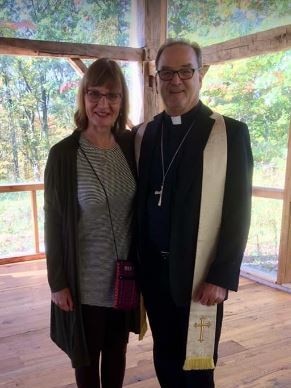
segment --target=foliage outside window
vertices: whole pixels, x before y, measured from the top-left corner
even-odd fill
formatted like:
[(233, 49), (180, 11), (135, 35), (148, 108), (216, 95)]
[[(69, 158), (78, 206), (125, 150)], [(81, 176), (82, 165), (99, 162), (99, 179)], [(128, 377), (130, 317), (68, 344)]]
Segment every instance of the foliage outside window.
[[(291, 92), (291, 51), (276, 53), (232, 62), (219, 65), (211, 66), (203, 81), (202, 100), (214, 110), (247, 123), (249, 128), (253, 151), (255, 165), (254, 174), (254, 185), (280, 188), (284, 187), (285, 172), (288, 136), (288, 131), (290, 123), (291, 102), (290, 98)], [(253, 197), (252, 221), (248, 244), (243, 263), (243, 268), (247, 270), (259, 269), (273, 276), (277, 269), (282, 213), (282, 201), (259, 199)]]
[(284, 184), (287, 149), (288, 131), (290, 122), (291, 102), (290, 98), (291, 92), (291, 51), (277, 53), (211, 66), (203, 81), (202, 100), (213, 109), (217, 111), (247, 123), (249, 127), (255, 163), (254, 185), (283, 188)]
[[(60, 139), (71, 133), (74, 127), (73, 118), (77, 88), (80, 78), (71, 67), (66, 60), (41, 58), (28, 58), (1, 56), (0, 64), (0, 184), (42, 181), (44, 168), (49, 148)], [(90, 43), (115, 46), (130, 46), (134, 38), (130, 36), (131, 10), (131, 0), (102, 0), (98, 1), (86, 0), (66, 0), (62, 1), (46, 0), (0, 0), (0, 37), (69, 42), (74, 43)], [(1, 233), (0, 246), (0, 256), (14, 255), (33, 252), (32, 230), (30, 208), (30, 200), (26, 193), (7, 193), (0, 196), (0, 229)], [(130, 93), (131, 107), (131, 120), (136, 124), (140, 119), (141, 92), (135, 86), (134, 93)], [(135, 81), (140, 72), (138, 65), (122, 62), (122, 66), (129, 85)], [(40, 191), (38, 199), (40, 237), (41, 245), (43, 242), (43, 227), (42, 194)], [(85, 61), (88, 65), (91, 61)]]
[(31, 39), (37, 40), (58, 41), (77, 43), (91, 43), (107, 45), (126, 46), (130, 45), (129, 38), (131, 11), (131, 0), (102, 0), (98, 1), (86, 0), (63, 0), (59, 1), (53, 0), (0, 0), (0, 36), (7, 37)]
[[(291, 101), (291, 50), (212, 66), (211, 65), (203, 81), (202, 100), (213, 109), (224, 114), (246, 122), (249, 127), (255, 163), (254, 178), (254, 185), (280, 188), (284, 187), (288, 132), (290, 123)], [(291, 0), (209, 0), (201, 1), (169, 0), (169, 11), (168, 30), (170, 38), (182, 38), (198, 42), (202, 47), (285, 25), (291, 24)], [(282, 215), (282, 201), (253, 198), (252, 223), (248, 243), (243, 264), (243, 269), (258, 269), (274, 276), (276, 274)]]
[[(74, 125), (72, 120), (75, 107), (75, 98), (79, 77), (65, 60), (21, 58), (6, 57), (0, 57), (0, 184), (42, 180), (44, 166), (49, 147), (72, 131)], [(210, 67), (203, 83), (202, 100), (213, 109), (247, 123), (250, 129), (255, 161), (254, 185), (283, 187), (287, 147), (287, 136), (290, 119), (291, 65), (291, 50), (270, 55)], [(125, 46), (129, 45), (130, 14), (131, 0), (117, 1), (66, 0), (62, 1), (40, 0), (32, 2), (28, 0), (0, 0), (0, 36), (85, 43), (93, 43)], [(291, 23), (291, 0), (223, 0), (195, 1), (169, 0), (169, 36), (197, 41), (203, 46)], [(278, 234), (280, 227), (281, 213), (280, 200), (268, 207), (272, 214), (264, 213), (265, 204), (263, 200), (255, 204), (246, 262), (267, 261), (269, 256), (276, 257)], [(0, 207), (1, 219), (5, 219), (10, 225), (3, 224), (3, 232), (17, 223), (5, 212), (9, 204), (13, 207), (15, 201), (14, 194), (1, 198)], [(272, 247), (263, 240), (266, 232), (270, 241), (277, 241)], [(25, 232), (25, 223), (19, 223), (19, 233)], [(125, 66), (126, 77), (132, 77), (132, 72)], [(9, 247), (9, 235), (2, 245)], [(261, 216), (267, 214), (274, 217), (262, 220)], [(16, 231), (11, 230), (12, 237)]]
[[(0, 184), (27, 182), (37, 182), (43, 180), (43, 172), (49, 149), (55, 143), (71, 133), (74, 128), (73, 116), (76, 106), (75, 102), (80, 76), (74, 71), (66, 60), (54, 59), (26, 58), (3, 56), (0, 61)], [(138, 68), (132, 69), (133, 64), (122, 62), (121, 66), (129, 85), (135, 81), (136, 86), (134, 91), (129, 87), (131, 109), (131, 119), (136, 125), (140, 119), (140, 110), (138, 106), (140, 102), (138, 86), (135, 80), (138, 74)]]
[(291, 4), (290, 0), (211, 0), (198, 1), (177, 0), (169, 0), (168, 19), (168, 31), (169, 37), (176, 38), (183, 38), (198, 42), (202, 46), (206, 46), (265, 30), (284, 25), (291, 24)]
[(44, 164), (50, 147), (58, 140), (70, 133), (73, 128), (73, 114), (75, 106), (75, 98), (79, 77), (66, 60), (24, 58), (14, 57), (0, 57), (0, 118), (1, 122), (0, 133), (0, 151), (1, 155), (0, 172), (0, 183), (13, 183), (29, 181), (42, 181)]

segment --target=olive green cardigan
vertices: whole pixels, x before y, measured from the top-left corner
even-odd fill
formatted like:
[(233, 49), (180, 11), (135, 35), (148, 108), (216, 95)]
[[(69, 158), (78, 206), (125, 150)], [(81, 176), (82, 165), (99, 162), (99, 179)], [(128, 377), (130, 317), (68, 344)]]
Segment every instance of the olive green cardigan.
[[(48, 280), (51, 291), (55, 292), (67, 287), (71, 290), (74, 306), (74, 311), (66, 312), (58, 308), (55, 304), (51, 302), (51, 325), (50, 334), (53, 341), (70, 357), (73, 367), (86, 366), (89, 361), (82, 319), (78, 279), (78, 230), (79, 210), (77, 194), (77, 152), (79, 144), (80, 131), (75, 130), (72, 134), (55, 145), (50, 150), (45, 171), (44, 183), (45, 187), (44, 196), (45, 224), (45, 240), (48, 276)], [(129, 130), (114, 136), (124, 154), (132, 172), (136, 177), (136, 171), (134, 159), (133, 136)], [(139, 334), (139, 310), (127, 313), (128, 329)], [(132, 247), (131, 254), (136, 250)]]

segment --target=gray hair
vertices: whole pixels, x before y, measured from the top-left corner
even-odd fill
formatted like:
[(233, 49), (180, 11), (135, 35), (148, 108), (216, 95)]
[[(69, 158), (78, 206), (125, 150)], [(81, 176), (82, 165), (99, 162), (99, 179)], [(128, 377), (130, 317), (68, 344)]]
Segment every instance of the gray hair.
[(161, 46), (160, 47), (157, 53), (155, 61), (156, 69), (158, 69), (158, 64), (161, 56), (164, 50), (169, 47), (176, 45), (183, 45), (192, 48), (196, 55), (199, 69), (201, 66), (202, 68), (202, 52), (201, 48), (198, 43), (194, 42), (192, 42), (182, 39), (176, 39), (178, 40), (172, 39), (167, 39), (165, 43)]

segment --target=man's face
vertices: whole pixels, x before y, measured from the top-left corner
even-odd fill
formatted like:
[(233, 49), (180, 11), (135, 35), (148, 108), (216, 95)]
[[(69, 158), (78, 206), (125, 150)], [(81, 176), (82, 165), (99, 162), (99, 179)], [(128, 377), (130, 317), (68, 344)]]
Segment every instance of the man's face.
[[(176, 72), (173, 79), (168, 81), (164, 81), (160, 79), (159, 75), (157, 75), (158, 83), (158, 87), (164, 103), (166, 112), (172, 116), (179, 116), (191, 110), (199, 102), (199, 94), (202, 84), (202, 74), (196, 69), (192, 78), (185, 80), (181, 80)], [(158, 64), (158, 70), (179, 70), (187, 68), (193, 68), (197, 69), (198, 65), (196, 55), (192, 48), (184, 45), (177, 44), (166, 48), (161, 55)]]

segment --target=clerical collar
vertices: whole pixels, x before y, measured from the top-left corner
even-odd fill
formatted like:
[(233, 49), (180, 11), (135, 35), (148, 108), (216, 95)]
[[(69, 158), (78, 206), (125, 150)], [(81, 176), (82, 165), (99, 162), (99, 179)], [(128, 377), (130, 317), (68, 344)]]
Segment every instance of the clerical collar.
[(201, 106), (201, 101), (199, 101), (197, 105), (189, 111), (180, 116), (169, 116), (166, 112), (166, 116), (167, 116), (171, 119), (172, 125), (181, 125), (185, 120), (187, 121), (190, 117), (192, 118), (199, 110)]
[(182, 123), (181, 116), (171, 116), (172, 124), (175, 125), (180, 125)]

